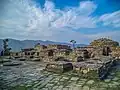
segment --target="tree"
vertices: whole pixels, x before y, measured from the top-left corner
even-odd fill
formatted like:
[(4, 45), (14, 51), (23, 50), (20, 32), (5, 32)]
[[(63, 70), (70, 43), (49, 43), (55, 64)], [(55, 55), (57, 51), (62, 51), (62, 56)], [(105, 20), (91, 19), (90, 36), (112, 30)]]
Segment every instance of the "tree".
[(8, 42), (9, 40), (8, 39), (4, 39), (3, 41), (3, 45), (4, 51), (3, 49), (4, 53), (3, 52), (4, 56), (6, 56), (10, 55), (10, 52), (11, 48), (8, 48)]
[(72, 40), (69, 42), (73, 44), (73, 48), (75, 48), (75, 45), (76, 41), (74, 40)]

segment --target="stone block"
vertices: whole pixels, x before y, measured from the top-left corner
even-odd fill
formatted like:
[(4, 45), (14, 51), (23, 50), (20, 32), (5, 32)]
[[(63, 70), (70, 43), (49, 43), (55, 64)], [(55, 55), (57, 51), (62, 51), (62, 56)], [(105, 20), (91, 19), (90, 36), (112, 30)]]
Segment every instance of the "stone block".
[(55, 72), (58, 73), (63, 73), (68, 71), (73, 70), (73, 66), (72, 63), (68, 62), (53, 62), (55, 63), (50, 63), (46, 65), (46, 70), (49, 71)]

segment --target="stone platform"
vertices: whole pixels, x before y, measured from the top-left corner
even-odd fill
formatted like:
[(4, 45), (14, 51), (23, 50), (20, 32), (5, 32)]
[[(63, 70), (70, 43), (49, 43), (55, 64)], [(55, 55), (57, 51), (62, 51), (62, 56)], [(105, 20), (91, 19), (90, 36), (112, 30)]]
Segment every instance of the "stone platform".
[(107, 75), (109, 71), (113, 65), (115, 61), (116, 60), (107, 57), (107, 58), (105, 57), (104, 59), (102, 56), (102, 59), (99, 59), (95, 60), (91, 59), (79, 62), (71, 62), (59, 61), (48, 63), (46, 66), (46, 70), (49, 71), (60, 73), (63, 73), (67, 71), (73, 71), (73, 72), (78, 74), (79, 76), (83, 76), (89, 78), (104, 79)]
[(102, 61), (98, 60), (90, 60), (88, 61), (87, 61), (75, 63), (73, 65), (74, 69), (73, 67), (74, 72), (75, 72), (79, 75), (89, 78), (104, 79), (108, 73), (111, 68), (113, 64), (114, 60), (113, 61), (111, 60)]

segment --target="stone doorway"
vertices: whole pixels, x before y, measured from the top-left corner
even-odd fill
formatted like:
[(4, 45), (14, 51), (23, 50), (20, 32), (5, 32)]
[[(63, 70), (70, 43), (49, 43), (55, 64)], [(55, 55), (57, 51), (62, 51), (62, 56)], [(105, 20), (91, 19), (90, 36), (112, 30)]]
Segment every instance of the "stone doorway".
[(110, 51), (110, 47), (104, 47), (103, 50), (103, 55), (105, 56), (109, 56)]
[(49, 56), (53, 56), (53, 50), (49, 50), (48, 55)]
[(37, 56), (39, 56), (39, 52), (37, 52)]

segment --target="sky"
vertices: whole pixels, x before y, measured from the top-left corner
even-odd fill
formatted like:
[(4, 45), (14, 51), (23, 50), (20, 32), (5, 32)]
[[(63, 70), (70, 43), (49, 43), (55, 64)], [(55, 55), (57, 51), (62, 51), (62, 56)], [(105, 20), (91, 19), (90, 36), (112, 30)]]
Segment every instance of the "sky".
[(1, 39), (6, 38), (11, 38), (20, 40), (24, 40), (28, 39), (33, 40), (48, 40), (60, 42), (68, 42), (73, 39), (77, 41), (77, 43), (88, 44), (93, 40), (95, 39), (102, 38), (109, 38), (117, 41), (120, 42), (120, 0), (0, 0), (0, 37)]

